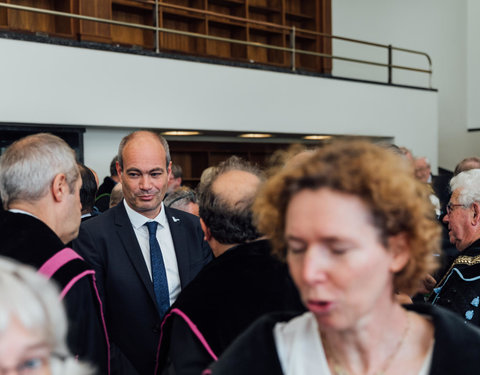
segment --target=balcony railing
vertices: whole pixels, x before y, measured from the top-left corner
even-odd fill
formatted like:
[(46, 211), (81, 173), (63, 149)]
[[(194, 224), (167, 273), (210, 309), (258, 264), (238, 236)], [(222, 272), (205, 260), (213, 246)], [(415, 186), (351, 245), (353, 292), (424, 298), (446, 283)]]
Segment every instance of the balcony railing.
[[(387, 69), (387, 84), (393, 84), (393, 70), (399, 70), (415, 72), (428, 75), (428, 88), (432, 88), (432, 62), (430, 56), (425, 52), (366, 41), (317, 32), (310, 30), (280, 25), (273, 23), (253, 20), (204, 10), (189, 8), (168, 3), (161, 2), (157, 0), (153, 1), (143, 0), (142, 4), (149, 4), (154, 7), (154, 25), (148, 25), (121, 21), (71, 13), (6, 3), (0, 3), (0, 8), (43, 14), (79, 20), (126, 27), (130, 28), (150, 31), (154, 32), (154, 52), (161, 53), (159, 33), (175, 34), (199, 39), (217, 41), (231, 44), (263, 48), (267, 50), (280, 51), (290, 54), (289, 67), (294, 72), (297, 68), (296, 55), (312, 56), (330, 60), (344, 61), (350, 63), (368, 65)], [(279, 30), (289, 35), (290, 46), (282, 46), (223, 37), (163, 27), (159, 27), (158, 16), (160, 7), (169, 8), (215, 18), (221, 18), (250, 25), (259, 25), (273, 29)], [(386, 51), (386, 62), (381, 62), (336, 55), (295, 47), (298, 33), (361, 45), (381, 48)], [(401, 65), (393, 64), (393, 52), (400, 52), (425, 57), (427, 67), (422, 68), (408, 65)]]

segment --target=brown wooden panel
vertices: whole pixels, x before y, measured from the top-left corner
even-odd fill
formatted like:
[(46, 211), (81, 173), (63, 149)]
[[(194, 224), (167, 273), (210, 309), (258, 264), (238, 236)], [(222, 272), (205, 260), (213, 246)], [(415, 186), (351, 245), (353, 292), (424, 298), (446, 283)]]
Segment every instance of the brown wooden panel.
[[(285, 47), (285, 40), (283, 32), (278, 33), (269, 31), (267, 29), (263, 29), (259, 26), (250, 26), (249, 35), (249, 41), (270, 45)], [(284, 52), (270, 49), (263, 47), (258, 47), (248, 46), (248, 59), (256, 62), (276, 64), (284, 64), (285, 54)]]
[[(55, 34), (55, 23), (54, 16), (23, 11), (8, 9), (7, 13), (9, 28), (15, 30), (23, 30), (31, 32), (40, 32), (48, 34)], [(29, 6), (46, 9), (54, 9), (54, 0), (18, 0), (12, 3), (18, 5)]]
[[(0, 28), (7, 28), (8, 26), (7, 9), (5, 8), (0, 8)], [(0, 0), (0, 3), (5, 3), (8, 1), (6, 0)]]
[[(304, 34), (298, 29), (306, 29), (318, 32), (331, 33), (331, 0), (163, 0), (176, 7), (160, 6), (159, 13), (159, 26), (189, 32), (281, 46), (290, 46), (289, 31), (253, 24), (240, 20), (233, 20), (218, 16), (200, 14), (191, 10), (207, 10), (222, 14), (285, 26), (295, 26), (297, 30), (296, 46), (300, 49), (326, 53), (331, 53), (331, 38)], [(154, 49), (154, 31), (75, 20), (59, 17), (10, 10), (0, 9), (0, 27), (33, 32), (41, 32), (53, 35), (72, 36), (78, 35), (80, 39), (116, 43), (129, 46), (137, 46), (147, 49)], [(204, 39), (164, 32), (159, 35), (159, 49), (197, 55), (205, 55), (242, 61), (252, 60), (260, 63), (281, 66), (290, 66), (290, 53), (220, 41), (208, 41)], [(14, 3), (88, 15), (101, 18), (112, 19), (151, 26), (155, 24), (153, 0), (0, 0)], [(296, 68), (326, 73), (330, 73), (332, 66), (331, 59), (296, 54)]]
[[(154, 32), (149, 30), (144, 30), (121, 26), (111, 25), (111, 34), (112, 42), (125, 45), (136, 45), (148, 49), (154, 49)], [(116, 20), (147, 25), (153, 25), (153, 9), (136, 8), (126, 7), (114, 4), (112, 11), (112, 18)]]
[[(332, 31), (331, 14), (331, 0), (322, 0), (319, 9), (320, 13), (318, 17), (319, 20), (318, 25), (319, 32), (325, 33), (331, 35)], [(332, 54), (332, 39), (328, 37), (319, 37), (318, 49), (324, 53), (328, 54)], [(331, 58), (322, 58), (321, 60), (322, 72), (330, 74), (332, 70), (332, 66), (333, 62)]]
[[(246, 45), (234, 44), (227, 42), (207, 40), (207, 54), (214, 56), (228, 58), (242, 59), (246, 58)], [(242, 40), (246, 40), (246, 28), (237, 26), (232, 26), (227, 23), (209, 22), (208, 27), (208, 34), (211, 35), (231, 39)]]
[(262, 168), (267, 167), (267, 161), (274, 152), (280, 149), (286, 150), (291, 144), (264, 143), (258, 142), (202, 142), (180, 141), (169, 141), (170, 150), (173, 162), (179, 164), (183, 170), (184, 180), (187, 181), (189, 186), (195, 187), (198, 182), (202, 172), (208, 167), (217, 165), (232, 155), (236, 155), (257, 164)]
[[(86, 40), (102, 42), (111, 42), (111, 28), (109, 24), (106, 24), (88, 21), (79, 21), (79, 32), (81, 40)], [(78, 0), (79, 14), (89, 16), (106, 19), (112, 19), (112, 0)]]
[[(56, 34), (64, 36), (69, 36), (74, 37), (74, 25), (73, 27), (74, 22), (71, 18), (65, 17), (55, 17), (55, 30)], [(61, 12), (74, 13), (74, 3), (73, 5), (74, 0), (54, 0), (54, 9)]]
[[(200, 16), (194, 13), (181, 12), (165, 8), (162, 13), (162, 27), (177, 30), (185, 31), (204, 35), (206, 29), (204, 16)], [(206, 43), (204, 39), (188, 36), (165, 32), (161, 37), (161, 43), (160, 48), (163, 49), (195, 54), (205, 54), (205, 45)]]

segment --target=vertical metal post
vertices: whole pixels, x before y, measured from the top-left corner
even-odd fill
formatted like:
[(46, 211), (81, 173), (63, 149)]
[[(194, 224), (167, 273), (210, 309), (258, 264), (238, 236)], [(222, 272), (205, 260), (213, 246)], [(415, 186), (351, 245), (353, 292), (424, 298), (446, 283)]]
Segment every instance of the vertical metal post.
[(291, 57), (291, 65), (292, 71), (294, 71), (296, 70), (295, 61), (296, 56), (295, 55), (295, 38), (296, 40), (295, 31), (295, 26), (293, 26), (290, 35), (290, 39)]
[(392, 45), (388, 45), (388, 84), (392, 84)]
[(155, 0), (155, 12), (154, 16), (155, 24), (155, 52), (158, 53), (159, 53), (159, 43), (160, 45), (159, 38), (159, 7), (158, 0)]

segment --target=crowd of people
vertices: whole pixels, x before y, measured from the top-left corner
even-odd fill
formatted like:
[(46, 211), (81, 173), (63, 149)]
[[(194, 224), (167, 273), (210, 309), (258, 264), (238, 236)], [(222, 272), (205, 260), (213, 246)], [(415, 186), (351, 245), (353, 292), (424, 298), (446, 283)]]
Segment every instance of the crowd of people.
[(123, 138), (110, 166), (110, 174), (100, 186), (96, 172), (76, 161), (75, 153), (61, 138), (40, 132), (14, 142), (0, 157), (0, 194), (4, 209), (0, 214), (0, 371), (24, 374), (117, 374), (134, 375), (253, 374), (324, 375), (475, 374), (480, 334), (480, 158), (472, 157), (459, 162), (453, 177), (433, 177), (427, 158), (414, 158), (407, 148), (356, 141), (337, 141), (317, 149), (296, 148), (272, 157), (272, 166), (266, 171), (235, 156), (205, 170), (196, 190), (182, 185), (182, 167), (172, 163), (168, 142), (154, 131), (136, 131)]

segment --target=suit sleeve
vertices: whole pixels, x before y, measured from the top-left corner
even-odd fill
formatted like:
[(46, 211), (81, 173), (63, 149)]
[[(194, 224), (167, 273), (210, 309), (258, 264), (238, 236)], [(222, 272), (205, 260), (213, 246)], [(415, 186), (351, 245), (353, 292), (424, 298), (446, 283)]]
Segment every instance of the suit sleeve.
[(103, 304), (105, 304), (104, 283), (104, 264), (100, 249), (93, 244), (98, 244), (98, 240), (93, 239), (85, 225), (81, 225), (79, 235), (73, 242), (73, 249), (79, 253), (93, 268), (95, 271), (96, 285), (101, 299)]
[[(95, 269), (96, 284), (99, 295), (103, 305), (103, 309), (105, 316), (108, 316), (107, 310), (109, 308), (106, 303), (105, 292), (105, 264), (103, 256), (102, 239), (94, 237), (89, 230), (87, 225), (81, 225), (78, 238), (73, 243), (73, 248)], [(111, 367), (111, 375), (138, 375), (132, 364), (114, 342), (110, 339)], [(108, 319), (106, 319), (107, 328), (108, 330)], [(92, 225), (87, 222), (86, 224)]]

